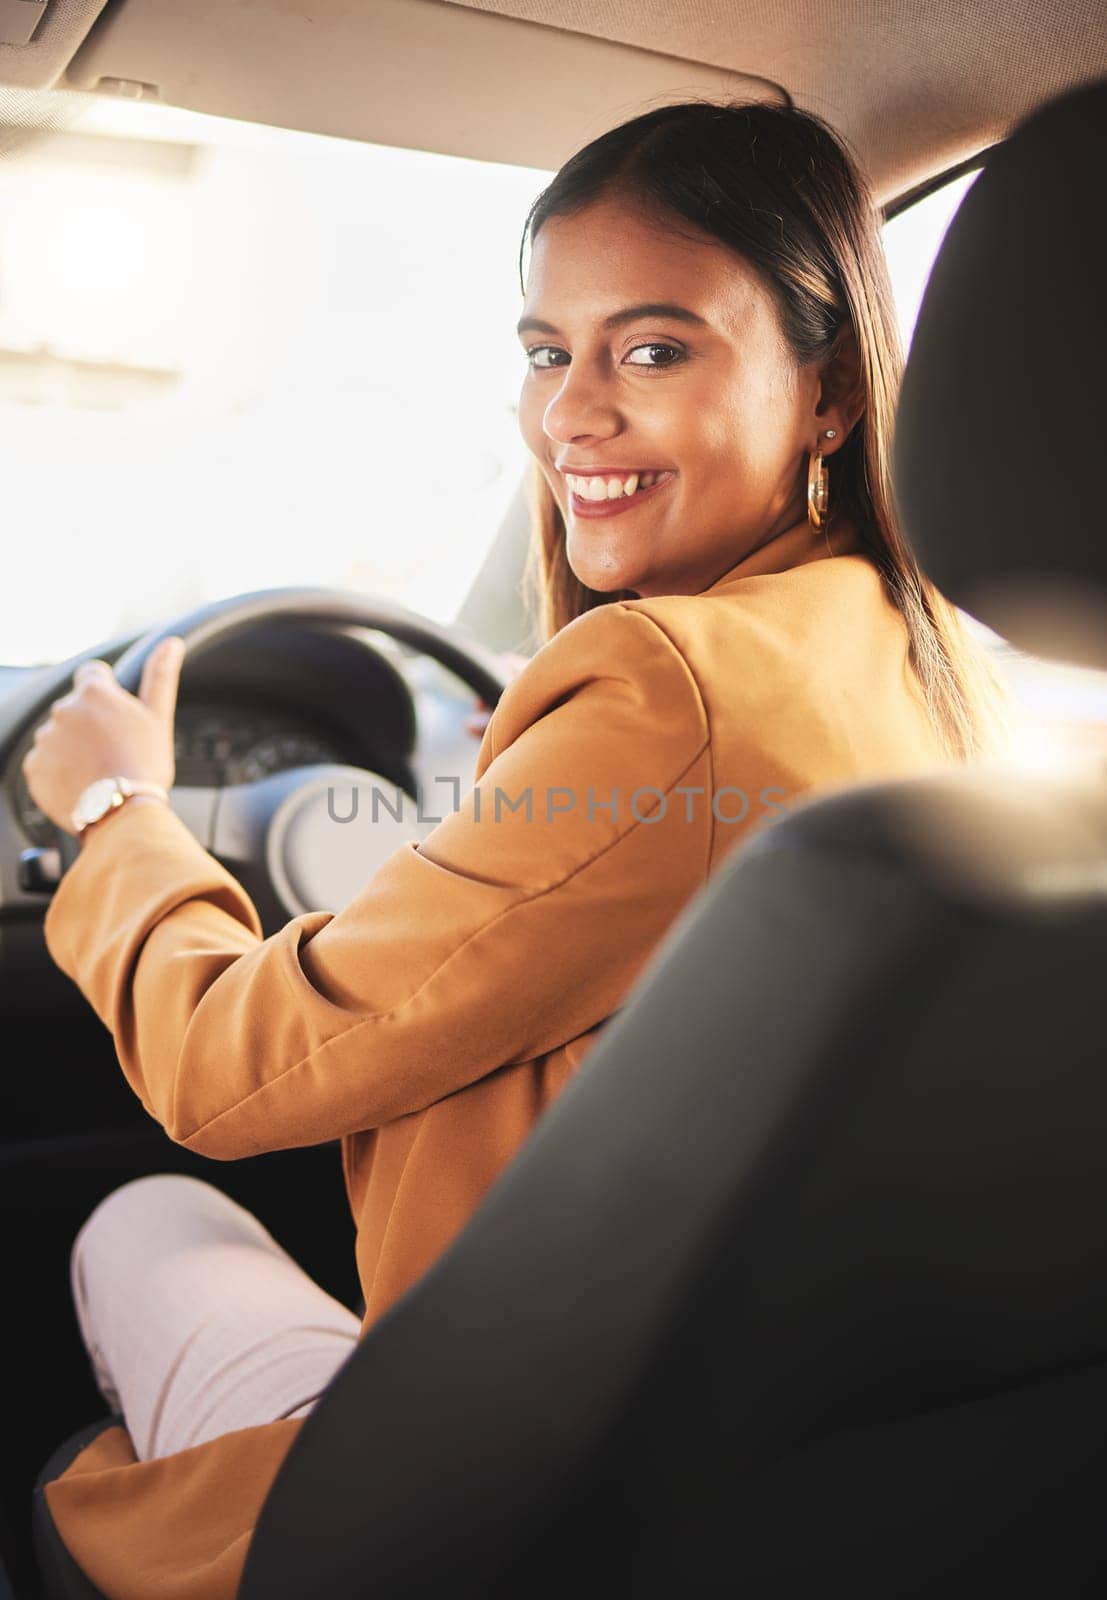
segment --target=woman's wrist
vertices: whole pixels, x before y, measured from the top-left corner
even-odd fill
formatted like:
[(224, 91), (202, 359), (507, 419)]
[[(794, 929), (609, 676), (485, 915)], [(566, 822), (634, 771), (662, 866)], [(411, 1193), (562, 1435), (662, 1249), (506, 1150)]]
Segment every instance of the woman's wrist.
[(85, 840), (93, 830), (99, 830), (111, 824), (112, 819), (132, 805), (147, 803), (158, 805), (165, 803), (155, 795), (135, 794), (124, 798), (121, 803), (105, 813), (104, 816), (89, 824), (77, 835), (80, 849), (84, 847)]

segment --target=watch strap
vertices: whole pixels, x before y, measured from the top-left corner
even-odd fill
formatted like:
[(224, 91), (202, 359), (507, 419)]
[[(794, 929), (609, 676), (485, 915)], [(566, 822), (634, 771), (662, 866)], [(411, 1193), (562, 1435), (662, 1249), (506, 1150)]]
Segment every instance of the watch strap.
[[(72, 819), (75, 832), (79, 836), (95, 823), (119, 808), (132, 796), (145, 795), (160, 799), (168, 803), (169, 795), (162, 786), (146, 781), (114, 776), (106, 779), (95, 780), (83, 791)], [(107, 802), (93, 817), (82, 815), (82, 803), (88, 790), (109, 783), (113, 786)]]
[(123, 777), (115, 779), (117, 789), (126, 799), (132, 795), (152, 795), (168, 803), (169, 795), (164, 788), (154, 783), (142, 780), (133, 780)]

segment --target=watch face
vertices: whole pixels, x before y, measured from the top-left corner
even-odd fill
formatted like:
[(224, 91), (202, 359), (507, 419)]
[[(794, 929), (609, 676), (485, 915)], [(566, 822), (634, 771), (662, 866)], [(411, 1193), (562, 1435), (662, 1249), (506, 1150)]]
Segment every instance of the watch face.
[(97, 820), (110, 809), (117, 786), (114, 778), (107, 778), (96, 781), (87, 788), (80, 797), (77, 808), (77, 815), (82, 823), (86, 825)]

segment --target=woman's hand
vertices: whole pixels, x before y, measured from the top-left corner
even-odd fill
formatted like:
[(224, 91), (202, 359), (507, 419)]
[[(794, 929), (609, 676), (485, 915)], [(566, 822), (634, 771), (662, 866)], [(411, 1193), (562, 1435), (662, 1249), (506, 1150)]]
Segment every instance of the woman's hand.
[[(477, 699), (477, 710), (466, 719), (465, 727), (467, 731), (478, 737), (482, 737), (493, 711), (483, 699)], [(529, 657), (513, 652), (504, 652), (500, 654), (500, 659), (508, 669), (513, 679), (528, 665)]]
[(155, 783), (168, 790), (175, 779), (174, 716), (184, 645), (177, 636), (164, 640), (146, 661), (137, 697), (120, 686), (109, 664), (96, 660), (83, 663), (75, 670), (73, 690), (53, 704), (46, 721), (35, 730), (33, 747), (22, 762), (22, 772), (35, 805), (60, 829), (73, 834), (71, 814), (82, 791), (95, 780), (111, 776)]

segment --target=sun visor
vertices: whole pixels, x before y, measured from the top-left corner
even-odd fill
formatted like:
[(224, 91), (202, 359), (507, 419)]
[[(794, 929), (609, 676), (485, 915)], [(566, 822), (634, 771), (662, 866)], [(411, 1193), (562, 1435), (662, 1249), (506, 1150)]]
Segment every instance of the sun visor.
[(205, 113), (389, 145), (554, 170), (584, 143), (657, 102), (701, 96), (786, 100), (782, 90), (758, 77), (636, 46), (430, 0), (311, 0), (241, 0), (127, 0), (110, 6), (94, 35), (71, 63), (64, 86), (76, 90), (119, 93), (122, 84), (135, 96)]

